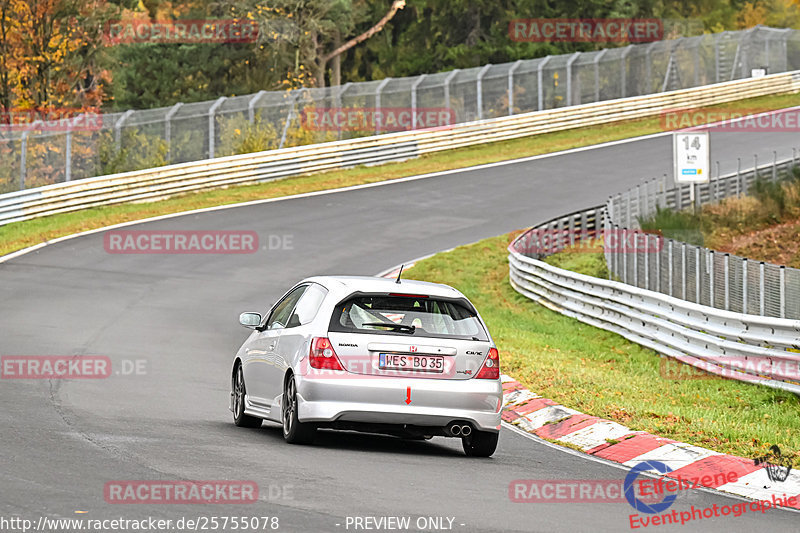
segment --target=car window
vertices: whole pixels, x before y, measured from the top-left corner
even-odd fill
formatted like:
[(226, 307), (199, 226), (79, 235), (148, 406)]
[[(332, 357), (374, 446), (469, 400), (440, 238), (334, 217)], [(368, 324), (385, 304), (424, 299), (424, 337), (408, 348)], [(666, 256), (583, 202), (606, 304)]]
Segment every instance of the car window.
[(375, 295), (354, 297), (337, 306), (331, 321), (330, 329), (336, 331), (428, 337), (463, 338), (485, 341), (488, 337), (476, 313), (461, 302), (428, 297)]
[(316, 315), (322, 303), (328, 292), (325, 288), (318, 284), (314, 283), (309, 285), (307, 289), (300, 299), (295, 307), (293, 312), (289, 319), (288, 327), (293, 327), (298, 325), (302, 325), (310, 323)]
[(283, 328), (287, 325), (292, 312), (296, 304), (308, 287), (308, 284), (294, 289), (281, 300), (274, 309), (267, 322), (266, 329), (274, 329)]

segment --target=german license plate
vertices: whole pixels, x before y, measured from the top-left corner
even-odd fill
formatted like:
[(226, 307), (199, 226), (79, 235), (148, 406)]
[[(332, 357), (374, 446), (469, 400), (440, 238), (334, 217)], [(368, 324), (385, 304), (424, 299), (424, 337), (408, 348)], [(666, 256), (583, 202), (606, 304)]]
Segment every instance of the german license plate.
[(435, 372), (439, 373), (443, 372), (444, 360), (443, 356), (411, 355), (379, 353), (379, 369), (384, 370), (396, 370), (426, 372)]

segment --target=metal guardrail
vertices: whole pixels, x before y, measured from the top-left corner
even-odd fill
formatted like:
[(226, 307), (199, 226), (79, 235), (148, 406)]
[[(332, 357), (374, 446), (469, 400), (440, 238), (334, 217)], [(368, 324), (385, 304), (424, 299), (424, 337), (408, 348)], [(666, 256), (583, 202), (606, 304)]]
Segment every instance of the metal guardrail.
[[(509, 247), (510, 282), (518, 292), (560, 313), (613, 332), (677, 360), (721, 376), (800, 393), (800, 319), (800, 310), (792, 303), (800, 297), (800, 270), (749, 261), (757, 266), (755, 278), (723, 265), (748, 264), (747, 259), (720, 253), (636, 230), (636, 217), (654, 211), (656, 206), (680, 207), (689, 205), (688, 185), (666, 190), (665, 181), (655, 180), (610, 199), (607, 205), (594, 207), (559, 217), (529, 229), (518, 237)], [(588, 239), (603, 237), (602, 247), (590, 251), (605, 254), (610, 273), (618, 275), (623, 281), (606, 280), (580, 274), (545, 264), (542, 258)], [(793, 159), (718, 178), (698, 188), (696, 201), (706, 203), (746, 192), (757, 176), (774, 178), (793, 163)], [(737, 287), (748, 293), (748, 280), (760, 306), (747, 308), (747, 296), (742, 300), (745, 312), (731, 304)], [(681, 262), (690, 246), (694, 251), (688, 254), (712, 258), (710, 270), (700, 269), (701, 261)], [(687, 278), (687, 271), (701, 270), (705, 276), (697, 274), (702, 290), (695, 292)], [(696, 296), (696, 303), (675, 295)], [(632, 248), (620, 247), (619, 242), (634, 243)], [(769, 278), (764, 272), (777, 270), (778, 275)], [(778, 307), (765, 304), (775, 300), (781, 303)], [(746, 313), (758, 310), (765, 317)]]
[(161, 108), (113, 113), (91, 119), (100, 130), (43, 131), (21, 128), (17, 131), (0, 131), (0, 192), (17, 190), (65, 181), (84, 179), (103, 173), (101, 160), (104, 153), (129, 150), (140, 160), (180, 163), (236, 154), (241, 147), (235, 130), (256, 132), (265, 146), (277, 148), (357, 137), (370, 132), (338, 130), (319, 133), (303, 127), (302, 112), (305, 107), (395, 109), (451, 108), (455, 124), (699, 86), (750, 77), (752, 68), (764, 68), (771, 74), (800, 69), (800, 31), (759, 26), (745, 30), (702, 35), (601, 50), (553, 56), (410, 77), (352, 83), (326, 88), (306, 88), (289, 91), (269, 91)]
[(751, 97), (800, 91), (800, 71), (728, 82), (702, 87), (510, 116), (448, 127), (367, 137), (208, 160), (51, 185), (0, 195), (0, 225), (32, 218), (98, 206), (133, 201), (150, 201), (181, 193), (237, 184), (265, 181), (315, 172), (392, 161), (399, 161), (438, 151), (623, 120), (655, 116), (666, 110), (712, 105)]

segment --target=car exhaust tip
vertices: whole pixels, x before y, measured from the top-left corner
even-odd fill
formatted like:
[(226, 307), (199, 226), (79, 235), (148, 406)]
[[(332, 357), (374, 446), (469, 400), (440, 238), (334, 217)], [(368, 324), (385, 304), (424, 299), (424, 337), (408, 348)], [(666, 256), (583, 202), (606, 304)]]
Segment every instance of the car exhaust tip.
[(463, 425), (460, 429), (461, 434), (464, 438), (468, 436), (472, 433), (472, 429), (470, 425)]
[(457, 424), (453, 424), (449, 427), (449, 431), (451, 435), (456, 436), (460, 436), (462, 431), (462, 427)]

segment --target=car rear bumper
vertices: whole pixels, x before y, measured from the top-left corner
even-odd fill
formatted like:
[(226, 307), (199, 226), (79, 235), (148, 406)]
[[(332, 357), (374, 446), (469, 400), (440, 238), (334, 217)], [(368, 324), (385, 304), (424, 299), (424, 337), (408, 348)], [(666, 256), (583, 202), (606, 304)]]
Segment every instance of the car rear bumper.
[[(339, 377), (313, 378), (296, 376), (298, 399), (298, 418), (304, 422), (332, 422), (336, 421), (443, 427), (454, 421), (470, 422), (477, 429), (485, 431), (498, 431), (501, 422), (502, 388), (500, 381), (483, 379), (455, 380), (375, 377), (361, 375), (343, 374)], [(406, 403), (410, 391), (410, 403)]]

